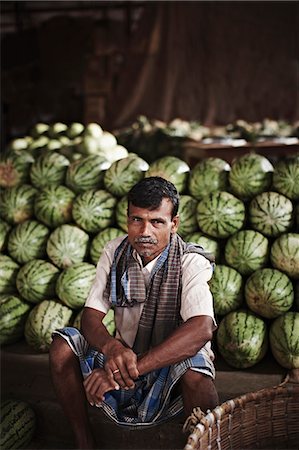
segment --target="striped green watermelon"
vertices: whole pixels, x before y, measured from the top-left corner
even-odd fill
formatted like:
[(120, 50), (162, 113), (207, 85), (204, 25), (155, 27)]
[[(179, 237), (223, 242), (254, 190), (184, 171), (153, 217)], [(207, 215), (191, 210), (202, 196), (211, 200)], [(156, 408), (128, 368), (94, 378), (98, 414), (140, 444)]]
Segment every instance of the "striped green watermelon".
[(299, 311), (299, 280), (294, 283), (294, 301), (295, 301), (294, 303), (297, 311)]
[(95, 278), (96, 270), (95, 265), (85, 262), (77, 263), (63, 270), (58, 277), (56, 285), (56, 293), (61, 301), (67, 306), (73, 309), (82, 308), (84, 305), (92, 284)]
[(46, 247), (48, 238), (50, 234), (50, 230), (43, 224), (35, 220), (28, 220), (15, 226), (11, 231), (9, 235), (7, 247), (9, 255), (16, 261), (21, 264), (24, 264), (29, 261), (34, 259), (43, 258), (46, 256)]
[(241, 274), (233, 268), (223, 265), (216, 265), (213, 275), (209, 283), (210, 289), (212, 293), (214, 301), (214, 307), (216, 314), (224, 315), (241, 307), (243, 300), (243, 279)]
[(281, 194), (275, 192), (267, 191), (258, 195), (250, 201), (248, 210), (249, 214), (249, 221), (252, 228), (269, 237), (276, 237), (283, 233), (288, 231), (292, 227), (293, 221), (293, 205), (291, 200)]
[(76, 196), (76, 194), (70, 189), (63, 185), (59, 186), (50, 186), (43, 189), (36, 195), (34, 206), (35, 217), (41, 222), (51, 228), (55, 228), (61, 225), (72, 221), (72, 212), (73, 202)]
[(7, 245), (8, 238), (11, 228), (12, 228), (11, 225), (6, 222), (2, 219), (0, 219), (0, 252), (4, 251), (6, 249)]
[(30, 312), (26, 321), (24, 334), (27, 344), (38, 352), (48, 352), (52, 339), (52, 333), (56, 330), (68, 326), (72, 319), (73, 310), (68, 307), (53, 299), (54, 300), (45, 300), (35, 306)]
[(14, 343), (21, 339), (23, 337), (25, 324), (28, 314), (31, 309), (31, 305), (26, 302), (18, 296), (10, 294), (2, 294), (0, 297), (0, 344), (3, 345)]
[(289, 198), (294, 201), (299, 201), (299, 155), (291, 157), (286, 157), (282, 159), (275, 165), (275, 169), (273, 175), (273, 189)]
[(31, 303), (37, 303), (45, 299), (52, 298), (55, 294), (56, 283), (60, 272), (58, 268), (49, 262), (41, 259), (35, 259), (24, 264), (20, 269), (17, 275), (16, 284), (18, 291), (22, 297)]
[(36, 415), (29, 403), (14, 399), (6, 399), (1, 401), (0, 426), (0, 446), (2, 450), (15, 449), (24, 449), (30, 444), (35, 434), (37, 426)]
[(105, 173), (104, 178), (104, 184), (107, 191), (114, 195), (118, 197), (122, 197), (127, 194), (132, 187), (139, 181), (144, 177), (145, 173), (149, 168), (149, 164), (141, 158), (135, 155), (129, 155), (128, 157), (114, 161)]
[(179, 224), (178, 233), (183, 237), (191, 233), (196, 231), (198, 229), (196, 213), (198, 201), (189, 195), (181, 195), (180, 197), (179, 212), (180, 221)]
[(147, 177), (155, 176), (159, 176), (173, 183), (178, 191), (179, 193), (183, 193), (186, 189), (190, 172), (190, 168), (186, 162), (175, 156), (164, 156), (151, 163), (149, 168), (145, 175)]
[[(111, 308), (107, 313), (104, 318), (102, 322), (104, 324), (108, 331), (110, 335), (114, 336), (116, 327), (115, 326), (115, 317), (114, 310)], [(84, 308), (82, 308), (78, 313), (75, 318), (72, 326), (80, 330), (81, 328), (81, 319), (83, 312)]]
[(205, 197), (198, 203), (197, 210), (197, 220), (199, 228), (207, 235), (217, 238), (226, 238), (242, 228), (245, 220), (245, 207), (243, 202), (228, 192), (222, 191), (216, 191), (218, 192), (213, 192)]
[(198, 200), (200, 200), (207, 195), (216, 191), (228, 191), (228, 174), (230, 170), (230, 165), (224, 160), (220, 158), (209, 157), (203, 159), (196, 164), (190, 173), (188, 188), (190, 194)]
[(263, 359), (266, 353), (268, 348), (267, 329), (264, 320), (249, 311), (241, 310), (231, 312), (224, 316), (219, 325), (216, 337), (219, 352), (227, 363), (231, 366), (235, 368), (245, 369), (253, 366)]
[(70, 163), (68, 159), (64, 156), (54, 151), (50, 152), (50, 151), (39, 156), (32, 165), (30, 171), (30, 175), (31, 183), (37, 188), (43, 188), (49, 186), (59, 186), (60, 184), (64, 184), (67, 169)]
[(211, 253), (214, 255), (216, 263), (220, 258), (220, 245), (218, 241), (212, 238), (207, 236), (200, 232), (195, 232), (190, 234), (189, 234), (184, 238), (186, 242), (192, 242), (200, 245), (204, 248), (206, 252)]
[(0, 254), (0, 294), (9, 294), (17, 292), (16, 284), (16, 280), (18, 272), (20, 268), (19, 264), (17, 263), (10, 257), (8, 255)]
[(249, 275), (255, 271), (264, 267), (265, 267), (268, 261), (269, 251), (269, 242), (267, 238), (257, 231), (251, 230), (242, 230), (227, 239), (224, 251), (226, 263), (237, 270), (243, 275)]
[(47, 254), (52, 263), (58, 267), (63, 269), (70, 266), (75, 263), (82, 262), (88, 253), (89, 240), (89, 236), (85, 231), (74, 225), (65, 224), (56, 228), (51, 234), (47, 243)]
[(294, 297), (294, 291), (292, 283), (288, 276), (277, 269), (267, 268), (256, 270), (247, 280), (245, 286), (245, 297), (248, 307), (254, 312), (265, 318), (272, 319), (277, 317), (290, 309), (293, 303)]
[(66, 175), (65, 184), (76, 193), (81, 193), (93, 189), (100, 189), (104, 187), (104, 177), (105, 171), (110, 167), (111, 163), (106, 160), (103, 156), (97, 155), (91, 155), (73, 162), (68, 167)]
[(37, 191), (33, 186), (26, 184), (22, 185), (16, 186), (3, 190), (0, 194), (0, 216), (7, 222), (14, 225), (25, 221), (26, 220), (31, 218), (34, 214), (34, 201)]
[(295, 279), (299, 278), (299, 233), (285, 233), (278, 237), (273, 243), (271, 247), (270, 256), (271, 263), (273, 267), (285, 273), (290, 277)]
[(90, 257), (93, 263), (96, 265), (103, 251), (105, 245), (110, 241), (120, 236), (124, 236), (124, 231), (117, 228), (111, 227), (109, 227), (101, 231), (92, 239), (90, 247)]
[(299, 313), (289, 311), (280, 316), (273, 321), (270, 326), (269, 337), (270, 347), (274, 357), (281, 366), (288, 369), (299, 369)]
[(229, 182), (232, 193), (242, 200), (247, 200), (252, 198), (262, 192), (268, 190), (271, 185), (273, 172), (274, 168), (268, 159), (260, 154), (249, 153), (234, 159), (231, 165), (231, 170), (229, 173)]
[(118, 202), (116, 206), (115, 213), (117, 226), (125, 232), (128, 232), (127, 219), (128, 200), (127, 196), (123, 196)]
[(29, 174), (31, 165), (34, 161), (33, 157), (30, 153), (25, 150), (12, 150), (3, 154), (0, 159), (0, 187), (6, 188), (15, 186), (26, 183), (30, 181)]
[(96, 233), (103, 229), (112, 225), (114, 221), (115, 211), (117, 200), (112, 194), (105, 190), (89, 190), (77, 196), (73, 203), (72, 214), (74, 220), (79, 227), (90, 233)]

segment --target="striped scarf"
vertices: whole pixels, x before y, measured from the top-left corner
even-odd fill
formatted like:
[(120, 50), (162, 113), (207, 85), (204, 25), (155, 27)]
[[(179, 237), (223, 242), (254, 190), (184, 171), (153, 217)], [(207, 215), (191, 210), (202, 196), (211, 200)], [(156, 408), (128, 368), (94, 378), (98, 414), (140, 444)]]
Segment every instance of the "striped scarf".
[(160, 255), (152, 271), (148, 289), (146, 287), (140, 265), (133, 256), (133, 248), (126, 237), (115, 251), (114, 258), (104, 295), (105, 300), (111, 298), (111, 302), (114, 307), (132, 307), (139, 302), (144, 303), (133, 348), (134, 352), (139, 354), (164, 341), (174, 329), (178, 327), (181, 322), (180, 312), (181, 300), (182, 256), (186, 253), (198, 253), (204, 256), (212, 263), (214, 262), (210, 254), (205, 253), (201, 246), (183, 241), (178, 234), (172, 236), (169, 244)]

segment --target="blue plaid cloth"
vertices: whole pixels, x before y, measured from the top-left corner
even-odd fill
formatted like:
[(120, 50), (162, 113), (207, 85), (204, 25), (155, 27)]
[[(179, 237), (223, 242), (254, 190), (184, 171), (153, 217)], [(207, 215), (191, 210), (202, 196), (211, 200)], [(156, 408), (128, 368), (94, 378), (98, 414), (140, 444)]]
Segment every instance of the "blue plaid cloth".
[[(123, 389), (111, 391), (105, 394), (105, 399), (99, 407), (102, 408), (106, 415), (119, 425), (135, 428), (155, 425), (176, 416), (182, 412), (183, 408), (182, 398), (179, 393), (174, 394), (173, 389), (179, 380), (186, 371), (191, 368), (214, 378), (215, 374), (214, 366), (206, 350), (203, 349), (193, 357), (173, 365), (156, 370), (141, 376), (135, 382), (135, 388), (130, 390)], [(72, 349), (74, 353), (78, 356), (83, 377), (85, 378), (96, 368), (101, 368), (104, 366), (105, 358), (103, 354), (90, 347), (88, 343), (78, 329), (71, 327), (67, 327), (56, 331), (52, 335), (59, 335), (64, 338)]]

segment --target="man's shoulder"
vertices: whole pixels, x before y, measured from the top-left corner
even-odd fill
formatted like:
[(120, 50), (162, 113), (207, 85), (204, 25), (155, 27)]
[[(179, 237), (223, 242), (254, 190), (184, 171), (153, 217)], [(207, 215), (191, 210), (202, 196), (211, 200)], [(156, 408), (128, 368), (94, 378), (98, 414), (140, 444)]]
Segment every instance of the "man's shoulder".
[(109, 241), (109, 242), (105, 244), (104, 249), (106, 251), (110, 253), (114, 253), (117, 248), (121, 243), (127, 236), (127, 234), (123, 234), (125, 235), (119, 236), (117, 237)]

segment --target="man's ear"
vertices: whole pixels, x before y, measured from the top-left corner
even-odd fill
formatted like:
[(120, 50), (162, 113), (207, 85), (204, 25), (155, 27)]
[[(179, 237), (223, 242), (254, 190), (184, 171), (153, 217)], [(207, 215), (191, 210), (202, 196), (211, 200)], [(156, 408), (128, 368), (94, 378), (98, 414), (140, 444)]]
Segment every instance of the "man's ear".
[(179, 214), (177, 214), (172, 220), (172, 226), (171, 233), (176, 233), (179, 227), (180, 219)]

